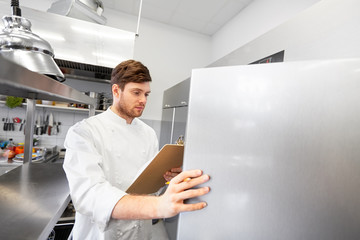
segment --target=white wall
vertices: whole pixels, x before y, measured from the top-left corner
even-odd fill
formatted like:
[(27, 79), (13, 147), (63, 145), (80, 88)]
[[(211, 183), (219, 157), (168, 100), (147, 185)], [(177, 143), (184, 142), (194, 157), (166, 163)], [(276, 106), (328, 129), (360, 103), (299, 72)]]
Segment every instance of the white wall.
[(285, 50), (285, 61), (292, 61), (322, 59), (349, 58), (356, 58), (360, 57), (360, 30), (359, 26), (360, 20), (358, 9), (360, 9), (360, 2), (357, 0), (322, 0), (311, 7), (285, 23), (277, 27), (213, 63), (209, 66), (227, 66), (232, 65), (247, 64), (282, 50)]
[[(143, 117), (147, 119), (160, 120), (161, 116), (162, 97), (163, 91), (172, 86), (189, 77), (193, 68), (198, 68), (206, 66), (218, 59), (220, 59), (231, 52), (244, 46), (249, 46), (248, 44), (290, 19), (315, 3), (319, 2), (319, 0), (256, 0), (234, 18), (214, 35), (212, 37), (195, 33), (145, 19), (141, 19), (140, 30), (139, 32), (140, 36), (136, 39), (134, 53), (134, 58), (141, 61), (148, 66), (152, 74), (153, 79), (152, 88), (152, 93), (149, 99), (148, 105), (144, 113)], [(137, 18), (126, 14), (116, 12), (111, 9), (105, 9), (104, 14), (108, 21), (107, 26), (118, 28), (129, 31), (136, 32)], [(272, 54), (276, 48), (281, 50), (286, 46), (279, 44), (275, 47), (271, 47), (267, 42), (262, 42), (263, 45), (256, 45), (259, 50), (257, 53), (253, 48), (251, 52), (244, 50), (248, 59), (252, 53), (252, 57), (257, 60), (259, 56), (264, 57), (267, 53)], [(39, 10), (46, 11), (50, 6), (52, 1), (35, 0), (33, 1), (22, 1), (20, 5), (30, 7), (34, 6)], [(289, 37), (285, 33), (294, 31), (291, 27), (283, 32), (285, 38)], [(9, 2), (4, 0), (0, 0), (0, 2)]]
[(320, 0), (256, 0), (248, 6), (239, 14), (230, 21), (215, 34), (212, 36), (212, 52), (211, 61), (213, 62), (217, 60), (260, 36), (295, 16), (307, 8), (320, 1)]
[[(163, 91), (182, 81), (189, 77), (193, 68), (203, 67), (210, 64), (211, 44), (211, 37), (152, 21), (145, 19), (141, 19), (139, 35), (135, 42), (134, 58), (144, 63), (150, 70), (153, 80), (151, 87), (152, 89), (147, 106), (143, 115), (143, 118), (155, 120), (161, 120), (161, 115)], [(120, 14), (117, 12), (108, 9), (104, 12), (104, 16), (108, 19), (107, 26), (120, 28), (129, 31), (136, 31), (137, 18), (126, 14)]]
[[(139, 37), (135, 40), (134, 55), (134, 59), (141, 61), (149, 68), (154, 82), (151, 84), (152, 90), (147, 106), (143, 115), (144, 119), (161, 120), (161, 116), (163, 91), (189, 77), (193, 68), (203, 67), (210, 64), (211, 44), (211, 37), (167, 25), (144, 19), (141, 19), (141, 23), (139, 33)], [(104, 15), (107, 19), (107, 26), (128, 31), (136, 32), (137, 22), (137, 17), (117, 12), (111, 9), (105, 9)], [(52, 1), (38, 0), (32, 1), (21, 1), (20, 6), (32, 8), (33, 7), (38, 10), (45, 11), (50, 7)], [(10, 1), (0, 0), (2, 2), (10, 6)], [(114, 46), (119, 43), (112, 41)], [(7, 14), (11, 14), (10, 7)], [(26, 18), (26, 14), (22, 15)]]

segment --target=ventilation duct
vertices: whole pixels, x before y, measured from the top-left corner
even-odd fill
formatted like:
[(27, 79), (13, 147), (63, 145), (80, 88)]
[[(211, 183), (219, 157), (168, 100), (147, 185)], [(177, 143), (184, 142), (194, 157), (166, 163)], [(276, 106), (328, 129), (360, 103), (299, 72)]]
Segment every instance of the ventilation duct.
[(83, 20), (91, 20), (94, 22), (101, 24), (106, 24), (106, 18), (102, 14), (104, 10), (103, 3), (99, 0), (59, 0), (54, 2), (51, 6), (47, 11), (48, 12), (57, 14), (71, 17)]
[(65, 60), (59, 59), (55, 59), (55, 61), (62, 71), (67, 79), (74, 79), (87, 81), (91, 81), (105, 83), (110, 83), (112, 68), (105, 67), (82, 63)]

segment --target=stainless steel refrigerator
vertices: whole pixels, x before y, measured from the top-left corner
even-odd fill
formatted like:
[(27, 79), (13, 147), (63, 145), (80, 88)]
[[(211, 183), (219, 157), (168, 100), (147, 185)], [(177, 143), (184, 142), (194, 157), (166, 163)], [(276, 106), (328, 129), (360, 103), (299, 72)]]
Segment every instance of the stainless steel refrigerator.
[(160, 142), (160, 148), (166, 144), (175, 144), (179, 136), (183, 136), (185, 141), (185, 134), (188, 106), (189, 95), (190, 79), (187, 79), (183, 81), (164, 91), (163, 100), (162, 119), (161, 123)]
[(303, 240), (360, 239), (360, 59), (340, 59), (333, 60), (294, 62), (198, 69), (192, 71), (184, 160), (184, 169), (202, 169), (212, 178), (206, 185), (211, 187), (211, 193), (190, 202), (202, 200), (207, 202), (208, 206), (201, 211), (180, 213), (177, 239), (250, 239)]

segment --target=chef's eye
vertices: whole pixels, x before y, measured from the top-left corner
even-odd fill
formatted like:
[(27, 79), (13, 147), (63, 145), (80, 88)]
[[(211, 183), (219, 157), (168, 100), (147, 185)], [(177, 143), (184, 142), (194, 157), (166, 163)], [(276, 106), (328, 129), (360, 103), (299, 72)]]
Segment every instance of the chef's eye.
[(137, 96), (140, 95), (140, 92), (136, 91), (132, 93), (135, 93), (133, 94)]
[(145, 97), (148, 97), (149, 95), (149, 93), (145, 93)]

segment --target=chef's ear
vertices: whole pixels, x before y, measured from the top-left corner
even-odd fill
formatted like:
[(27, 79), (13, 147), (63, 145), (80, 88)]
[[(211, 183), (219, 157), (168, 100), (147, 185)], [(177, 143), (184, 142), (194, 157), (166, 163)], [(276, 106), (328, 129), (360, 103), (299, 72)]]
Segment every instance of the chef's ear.
[(120, 95), (121, 90), (119, 86), (117, 84), (113, 84), (112, 87), (112, 93), (114, 97), (119, 97)]

